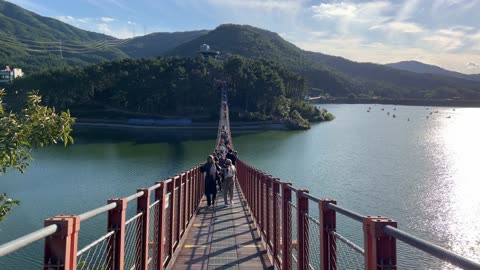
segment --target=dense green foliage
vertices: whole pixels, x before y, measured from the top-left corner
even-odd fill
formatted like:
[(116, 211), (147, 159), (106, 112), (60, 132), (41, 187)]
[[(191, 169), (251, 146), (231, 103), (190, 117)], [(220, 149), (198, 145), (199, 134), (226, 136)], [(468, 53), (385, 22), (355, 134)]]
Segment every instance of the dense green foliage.
[[(188, 117), (197, 120), (212, 120), (218, 118), (219, 94), (215, 80), (224, 78), (230, 86), (229, 94), (232, 119), (255, 120), (280, 119), (288, 118), (293, 110), (297, 111), (309, 121), (324, 121), (326, 113), (303, 101), (308, 89), (308, 85), (304, 78), (271, 61), (263, 60), (253, 60), (238, 56), (234, 56), (222, 61), (200, 57), (192, 58), (161, 57), (153, 59), (126, 59), (79, 68), (65, 68), (44, 70), (17, 80), (9, 88), (9, 93), (18, 93), (10, 97), (11, 104), (15, 105), (18, 99), (22, 100), (29, 89), (39, 89), (47, 104), (61, 109), (70, 108), (74, 114), (81, 117), (104, 118), (114, 117), (123, 118), (130, 116), (155, 117)], [(112, 116), (105, 113), (113, 112)]]
[[(2, 103), (2, 98), (5, 94), (3, 90), (0, 90), (0, 175), (6, 173), (9, 168), (23, 172), (29, 165), (28, 160), (33, 159), (30, 154), (32, 149), (54, 144), (61, 141), (66, 145), (73, 142), (73, 138), (70, 136), (71, 126), (74, 122), (68, 111), (66, 112), (56, 113), (54, 109), (40, 105), (41, 99), (39, 95), (29, 93), (26, 106), (22, 109), (16, 112), (5, 112)], [(4, 216), (12, 211), (12, 207), (20, 202), (8, 198), (6, 194), (0, 195), (0, 222)]]

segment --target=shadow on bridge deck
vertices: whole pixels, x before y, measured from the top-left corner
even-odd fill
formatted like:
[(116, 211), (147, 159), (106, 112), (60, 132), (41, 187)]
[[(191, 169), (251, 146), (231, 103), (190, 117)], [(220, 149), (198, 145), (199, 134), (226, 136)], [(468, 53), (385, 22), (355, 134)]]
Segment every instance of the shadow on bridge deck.
[(207, 208), (205, 199), (201, 202), (200, 209), (196, 216), (180, 251), (177, 256), (172, 269), (189, 269), (193, 270), (202, 269), (273, 269), (268, 258), (267, 254), (255, 229), (254, 225), (236, 184), (237, 187), (234, 192), (234, 206), (225, 206), (221, 192), (218, 193), (217, 202), (215, 207)]

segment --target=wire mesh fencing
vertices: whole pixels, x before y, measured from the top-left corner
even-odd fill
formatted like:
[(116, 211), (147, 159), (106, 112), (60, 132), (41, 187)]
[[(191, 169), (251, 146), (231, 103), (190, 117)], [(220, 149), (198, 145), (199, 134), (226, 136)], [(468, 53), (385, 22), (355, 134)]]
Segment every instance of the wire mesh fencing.
[(267, 199), (266, 204), (267, 204), (266, 208), (268, 209), (268, 219), (266, 223), (268, 232), (267, 233), (269, 237), (269, 244), (272, 248), (273, 246), (273, 235), (272, 235), (274, 231), (273, 228), (273, 192), (272, 188), (267, 186)]
[(142, 218), (143, 213), (139, 213), (133, 217), (126, 222), (125, 231), (125, 249), (124, 264), (126, 270), (133, 269), (135, 268), (135, 265), (139, 265), (141, 260), (141, 255), (142, 233), (142, 228), (143, 222)]
[(148, 207), (150, 212), (149, 217), (150, 221), (149, 222), (149, 242), (148, 249), (149, 255), (148, 253), (149, 263), (149, 269), (158, 269), (158, 243), (159, 221), (159, 213), (160, 201), (156, 201)]
[(165, 223), (164, 228), (160, 228), (164, 230), (164, 238), (165, 236), (164, 242), (165, 260), (163, 263), (170, 259), (171, 255), (170, 248), (171, 242), (170, 244), (171, 234), (171, 233), (170, 229), (172, 220), (171, 222), (172, 201), (171, 199), (172, 197), (170, 192), (166, 197), (165, 202), (166, 205), (164, 210), (165, 212)]
[[(297, 269), (298, 257), (298, 241), (297, 230), (297, 209), (295, 204), (293, 203), (289, 203), (291, 214), (291, 229), (290, 229), (292, 237), (292, 256), (293, 262), (292, 267), (293, 269)], [(292, 201), (294, 201), (294, 196), (292, 193)]]
[(76, 269), (81, 270), (105, 270), (109, 268), (113, 262), (113, 245), (115, 238), (115, 231), (112, 231), (94, 241), (77, 252), (77, 265)]
[(309, 233), (308, 234), (309, 246), (308, 244), (309, 254), (309, 265), (310, 269), (320, 269), (321, 258), (320, 257), (320, 248), (321, 240), (320, 227), (320, 223), (317, 218), (311, 217), (313, 216), (306, 214), (306, 221), (308, 224)]
[[(329, 237), (328, 241), (329, 245), (332, 245), (336, 256), (332, 263), (336, 266), (336, 269), (365, 269), (364, 253), (364, 249), (360, 247), (337, 232), (333, 231), (329, 231)], [(331, 243), (335, 243), (333, 246)]]
[(282, 208), (283, 210), (282, 196), (279, 194), (277, 194), (275, 205), (274, 207), (275, 207), (280, 211), (277, 211), (277, 217), (278, 223), (277, 230), (274, 230), (274, 234), (275, 233), (278, 240), (278, 244), (277, 257), (276, 259), (281, 266), (282, 260), (282, 249), (280, 243), (283, 243), (282, 234), (283, 236), (283, 225), (282, 227), (283, 221), (283, 217)]

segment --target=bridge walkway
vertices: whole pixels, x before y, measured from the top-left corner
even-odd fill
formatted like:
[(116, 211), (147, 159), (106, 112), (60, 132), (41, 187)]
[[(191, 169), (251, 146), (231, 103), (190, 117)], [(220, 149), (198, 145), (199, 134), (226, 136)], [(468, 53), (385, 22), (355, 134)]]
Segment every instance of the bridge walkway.
[(244, 270), (273, 269), (266, 252), (261, 243), (260, 238), (256, 230), (247, 208), (246, 203), (242, 197), (237, 183), (234, 193), (234, 205), (230, 206), (224, 205), (221, 192), (219, 191), (215, 207), (206, 208), (206, 199), (202, 201), (196, 216), (180, 250), (173, 265), (172, 269), (188, 269), (192, 270), (205, 269), (235, 269)]

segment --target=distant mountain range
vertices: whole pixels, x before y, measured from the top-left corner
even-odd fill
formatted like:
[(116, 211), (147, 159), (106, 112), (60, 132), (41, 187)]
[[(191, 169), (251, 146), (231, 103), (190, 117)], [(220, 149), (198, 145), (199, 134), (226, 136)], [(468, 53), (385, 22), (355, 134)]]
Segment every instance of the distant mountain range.
[(431, 65), (416, 61), (403, 61), (401, 62), (386, 64), (386, 65), (397, 69), (409, 71), (417, 73), (426, 74), (434, 74), (447, 76), (476, 81), (480, 82), (480, 74), (474, 74), (470, 75), (452, 71), (444, 69), (435, 65)]
[(474, 75), (468, 75), (446, 71), (440, 72), (420, 63), (414, 65), (417, 69), (399, 64), (383, 65), (368, 63), (358, 63), (344, 58), (303, 50), (288, 42), (276, 33), (246, 25), (223, 24), (213, 30), (207, 30), (167, 33), (154, 33), (136, 38), (123, 40), (97, 33), (82, 30), (52, 18), (43, 17), (11, 3), (0, 0), (0, 66), (7, 65), (23, 68), (27, 73), (44, 68), (66, 65), (71, 66), (90, 64), (130, 57), (145, 57), (172, 56), (194, 57), (200, 46), (205, 43), (210, 45), (212, 49), (220, 51), (220, 58), (224, 59), (232, 55), (240, 55), (251, 58), (263, 58), (277, 62), (304, 76), (315, 90), (314, 94), (329, 94), (333, 96), (345, 96), (352, 93), (362, 97), (377, 96), (396, 98), (447, 98), (451, 97), (480, 98), (480, 84)]

